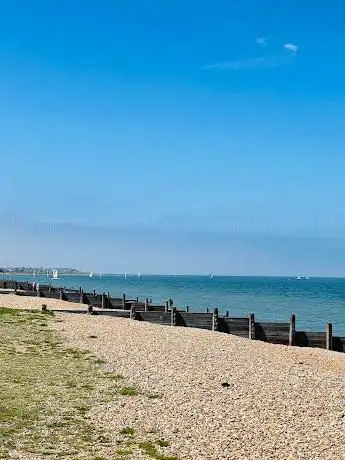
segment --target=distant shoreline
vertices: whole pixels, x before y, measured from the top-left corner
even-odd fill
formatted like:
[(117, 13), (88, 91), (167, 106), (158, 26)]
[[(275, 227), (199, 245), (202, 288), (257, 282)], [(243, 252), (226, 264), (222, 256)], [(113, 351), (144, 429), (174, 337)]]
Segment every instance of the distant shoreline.
[[(35, 274), (32, 272), (0, 272), (0, 276), (3, 275), (9, 275), (9, 276), (13, 275), (17, 276), (18, 275), (28, 276), (32, 276)], [(86, 276), (90, 273), (71, 273), (65, 272), (67, 273), (60, 273), (59, 276)], [(35, 273), (36, 276), (46, 276), (46, 273), (42, 273)], [(51, 273), (49, 273), (50, 278), (51, 277)]]

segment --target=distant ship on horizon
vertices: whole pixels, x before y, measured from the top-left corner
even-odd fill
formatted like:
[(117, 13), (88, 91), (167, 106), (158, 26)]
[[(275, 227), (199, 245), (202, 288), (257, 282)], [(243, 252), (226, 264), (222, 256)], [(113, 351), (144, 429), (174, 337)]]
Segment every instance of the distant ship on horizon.
[(303, 279), (308, 280), (311, 278), (307, 275), (297, 275), (296, 278), (297, 280), (301, 280)]

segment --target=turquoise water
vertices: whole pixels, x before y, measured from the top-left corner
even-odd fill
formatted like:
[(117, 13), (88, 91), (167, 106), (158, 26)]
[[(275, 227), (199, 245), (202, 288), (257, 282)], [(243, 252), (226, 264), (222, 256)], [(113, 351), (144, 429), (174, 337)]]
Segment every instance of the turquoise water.
[[(305, 330), (325, 331), (325, 323), (332, 322), (334, 334), (345, 335), (345, 279), (317, 278), (312, 278), (308, 280), (298, 280), (294, 278), (246, 277), (215, 277), (211, 279), (207, 277), (191, 276), (127, 276), (127, 278), (109, 275), (100, 277), (61, 276), (59, 280), (53, 281), (43, 276), (36, 276), (36, 280), (43, 284), (50, 282), (56, 285), (77, 288), (81, 287), (86, 291), (109, 292), (114, 297), (121, 297), (123, 292), (129, 297), (150, 298), (155, 303), (161, 303), (170, 298), (174, 299), (174, 305), (179, 306), (189, 305), (192, 311), (201, 311), (207, 308), (219, 307), (221, 314), (228, 310), (231, 316), (243, 316), (253, 312), (257, 321), (288, 321), (291, 313), (296, 314), (296, 329)], [(33, 280), (28, 276), (15, 276), (19, 280)]]

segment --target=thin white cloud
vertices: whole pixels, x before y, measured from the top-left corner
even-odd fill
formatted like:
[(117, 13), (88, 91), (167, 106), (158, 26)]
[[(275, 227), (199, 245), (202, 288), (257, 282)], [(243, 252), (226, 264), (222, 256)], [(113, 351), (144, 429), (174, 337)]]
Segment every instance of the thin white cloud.
[(292, 52), (294, 56), (296, 54), (299, 48), (297, 45), (290, 43), (286, 43), (285, 45), (284, 43), (284, 48)]
[(267, 39), (263, 37), (260, 37), (256, 38), (256, 43), (260, 46), (264, 47), (267, 46)]
[(264, 57), (252, 58), (244, 60), (232, 61), (225, 61), (209, 65), (203, 66), (202, 69), (205, 70), (235, 70), (233, 71), (242, 70), (247, 70), (264, 69), (277, 67), (286, 65), (290, 64), (291, 60), (283, 56), (272, 56), (268, 57)]

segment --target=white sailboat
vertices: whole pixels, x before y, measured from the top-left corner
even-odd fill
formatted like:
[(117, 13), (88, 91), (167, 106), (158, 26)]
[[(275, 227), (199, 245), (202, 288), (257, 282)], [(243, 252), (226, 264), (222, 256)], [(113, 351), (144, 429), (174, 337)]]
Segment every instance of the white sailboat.
[(124, 278), (127, 279), (127, 273), (124, 273)]
[(214, 278), (213, 272), (212, 274), (210, 274), (209, 278), (212, 279)]
[(141, 273), (139, 271), (138, 275), (139, 279), (141, 277)]
[(93, 273), (91, 272), (90, 271), (89, 277), (92, 278), (93, 277)]
[(57, 280), (59, 279), (58, 275), (58, 271), (57, 270), (53, 270), (53, 274), (52, 279)]

